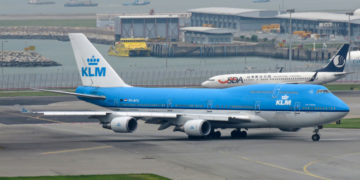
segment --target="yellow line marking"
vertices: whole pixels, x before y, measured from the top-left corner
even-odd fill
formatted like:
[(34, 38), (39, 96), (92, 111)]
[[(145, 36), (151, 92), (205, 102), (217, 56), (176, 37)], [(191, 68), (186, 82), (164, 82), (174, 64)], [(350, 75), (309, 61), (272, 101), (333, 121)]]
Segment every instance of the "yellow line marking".
[(310, 172), (309, 170), (308, 172), (308, 167), (320, 161), (312, 161), (310, 162), (303, 167), (303, 169), (304, 173), (310, 176), (321, 179), (326, 180), (331, 180), (331, 179), (319, 176)]
[[(340, 158), (338, 157), (353, 155), (360, 154), (360, 152), (354, 152), (356, 153), (340, 154), (342, 155), (332, 156), (328, 158), (325, 158), (321, 160), (317, 160), (311, 161), (308, 163), (303, 167), (303, 171), (310, 176), (316, 177), (319, 178), (325, 178), (320, 176), (319, 176), (310, 172), (310, 171), (307, 169), (311, 166), (315, 164), (320, 162), (324, 162), (331, 159)], [(330, 180), (332, 179), (326, 178), (323, 180)]]
[(96, 150), (103, 149), (112, 148), (112, 146), (99, 146), (95, 147), (83, 148), (73, 149), (63, 150), (48, 152), (44, 152), (40, 154), (44, 155), (55, 154), (65, 153), (74, 152), (85, 151)]
[(262, 161), (254, 160), (250, 159), (246, 157), (240, 156), (241, 159), (252, 162), (262, 165), (270, 167), (279, 169), (290, 172), (298, 174), (310, 176), (316, 178), (325, 180), (329, 180), (329, 179), (319, 176), (314, 176), (301, 171), (288, 168), (274, 164)]

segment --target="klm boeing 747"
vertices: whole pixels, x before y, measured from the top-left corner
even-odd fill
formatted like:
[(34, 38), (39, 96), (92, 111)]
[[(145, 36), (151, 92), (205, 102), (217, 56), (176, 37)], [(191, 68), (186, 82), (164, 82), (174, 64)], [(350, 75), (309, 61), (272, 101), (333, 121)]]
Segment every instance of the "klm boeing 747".
[(52, 116), (77, 115), (90, 116), (98, 118), (103, 127), (118, 133), (130, 133), (136, 130), (138, 119), (151, 124), (159, 124), (158, 131), (171, 127), (176, 131), (185, 132), (189, 138), (206, 137), (217, 138), (221, 136), (220, 129), (232, 128), (231, 137), (246, 137), (248, 128), (278, 128), (284, 131), (295, 131), (305, 127), (314, 127), (313, 141), (317, 141), (321, 138), (318, 133), (322, 125), (336, 121), (344, 117), (349, 111), (349, 107), (326, 88), (319, 85), (271, 84), (261, 85), (253, 85), (223, 89), (189, 88), (151, 88), (133, 87), (125, 83), (97, 50), (83, 34), (69, 34), (83, 86), (79, 86), (74, 93), (61, 91), (42, 90), (76, 96), (81, 100), (97, 105), (108, 108), (108, 111), (55, 111), (35, 112)]

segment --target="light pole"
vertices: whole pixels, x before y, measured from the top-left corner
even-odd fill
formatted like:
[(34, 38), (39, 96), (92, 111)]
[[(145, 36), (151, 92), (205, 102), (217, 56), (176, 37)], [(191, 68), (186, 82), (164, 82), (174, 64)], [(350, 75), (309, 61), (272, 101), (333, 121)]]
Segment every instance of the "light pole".
[(292, 62), (292, 13), (296, 12), (295, 11), (295, 9), (287, 9), (286, 12), (290, 14), (289, 30), (290, 37), (289, 42), (290, 43), (289, 46), (289, 61), (290, 65), (289, 68), (291, 72)]
[[(6, 41), (2, 40), (1, 41), (1, 53), (2, 57), (1, 58), (1, 62), (4, 63), (4, 47), (3, 49), (4, 45), (4, 42), (8, 42), (5, 40)], [(2, 69), (2, 77), (3, 75), (3, 67)]]
[(350, 58), (351, 50), (350, 52), (351, 48), (350, 49), (351, 45), (351, 16), (355, 15), (354, 14), (353, 12), (346, 12), (346, 15), (348, 15), (348, 34), (349, 48), (349, 55), (348, 59), (350, 60)]

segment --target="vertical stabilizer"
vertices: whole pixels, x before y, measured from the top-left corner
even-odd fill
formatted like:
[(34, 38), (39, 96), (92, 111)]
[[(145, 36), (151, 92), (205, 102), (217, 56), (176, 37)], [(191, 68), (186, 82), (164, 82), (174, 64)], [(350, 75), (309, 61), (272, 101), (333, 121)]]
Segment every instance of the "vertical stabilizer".
[(125, 83), (108, 63), (105, 59), (98, 51), (89, 41), (84, 34), (80, 33), (70, 33), (69, 36), (74, 53), (75, 58), (83, 85), (85, 86), (102, 87), (129, 87), (129, 85)]
[(349, 50), (349, 44), (344, 44), (340, 50), (333, 56), (331, 60), (327, 65), (327, 66), (321, 69), (317, 70), (317, 72), (343, 72), (345, 67), (347, 55)]

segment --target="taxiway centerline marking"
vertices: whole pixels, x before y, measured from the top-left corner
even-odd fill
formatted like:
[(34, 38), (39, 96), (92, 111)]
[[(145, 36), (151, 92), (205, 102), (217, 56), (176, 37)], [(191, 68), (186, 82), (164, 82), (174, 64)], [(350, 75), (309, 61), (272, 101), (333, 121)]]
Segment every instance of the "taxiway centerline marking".
[(262, 161), (256, 160), (251, 159), (243, 156), (238, 156), (242, 159), (247, 161), (254, 162), (254, 163), (270, 167), (283, 170), (286, 171), (298, 174), (309, 176), (319, 179), (326, 180), (330, 180), (330, 179), (323, 177), (315, 175), (308, 174), (302, 171), (292, 169), (281, 166), (274, 164)]
[[(320, 176), (319, 176), (310, 172), (310, 171), (307, 169), (311, 166), (317, 163), (326, 161), (332, 159), (344, 156), (346, 156), (360, 154), (360, 152), (354, 152), (356, 153), (351, 153), (343, 154), (335, 156), (330, 156), (332, 157), (317, 160), (311, 161), (305, 165), (304, 164), (303, 170), (305, 173), (311, 176), (316, 177), (322, 177)], [(329, 178), (325, 178), (324, 180), (330, 180)]]
[(45, 155), (56, 154), (65, 153), (74, 152), (85, 151), (96, 150), (103, 149), (112, 148), (112, 146), (95, 146), (97, 147), (81, 148), (74, 149), (62, 150), (49, 152), (45, 152), (41, 153), (41, 155)]

